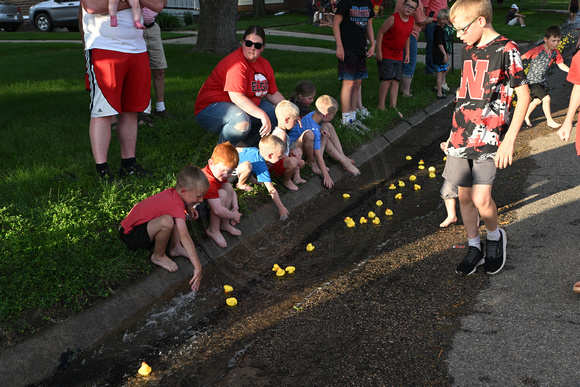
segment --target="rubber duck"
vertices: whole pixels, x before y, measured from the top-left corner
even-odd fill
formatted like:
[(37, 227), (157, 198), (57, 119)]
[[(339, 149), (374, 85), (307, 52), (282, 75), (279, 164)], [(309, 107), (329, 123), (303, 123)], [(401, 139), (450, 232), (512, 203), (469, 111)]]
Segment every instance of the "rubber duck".
[(406, 184), (402, 181), (399, 181), (398, 183), (399, 187), (404, 187), (405, 185)]
[(412, 159), (413, 158), (409, 155), (407, 155), (406, 158), (407, 161), (411, 161)]
[(287, 266), (285, 270), (288, 274), (293, 274), (295, 271), (295, 267), (293, 266)]
[(421, 170), (425, 169), (425, 166), (424, 165), (420, 165), (419, 164), (418, 169)]
[(345, 217), (344, 221), (346, 222), (344, 223), (347, 223), (351, 221), (353, 221), (353, 219), (349, 217)]
[(272, 271), (276, 271), (281, 268), (279, 266), (278, 264), (274, 264), (272, 270)]
[(281, 277), (285, 275), (286, 273), (287, 272), (283, 269), (279, 268), (276, 272), (276, 276)]
[(143, 376), (146, 376), (150, 374), (152, 370), (150, 366), (145, 362), (142, 362), (141, 366), (138, 371), (139, 374)]
[(372, 219), (375, 218), (376, 214), (372, 211), (371, 210), (368, 214), (368, 218)]
[(385, 212), (385, 215), (390, 216), (394, 215), (393, 214), (393, 211), (392, 210), (387, 208)]
[(435, 167), (432, 166), (428, 168), (428, 171), (431, 172), (435, 172), (436, 171)]
[(402, 193), (397, 193), (399, 194), (395, 195), (395, 199), (399, 199), (398, 200), (402, 199)]
[(351, 228), (355, 227), (356, 224), (355, 224), (354, 220), (350, 219), (352, 220), (347, 221), (346, 223), (347, 227)]
[(447, 159), (445, 155), (443, 158), (443, 161), (447, 161), (445, 160)]
[(411, 175), (409, 178), (410, 181), (414, 181), (418, 178), (414, 175)]
[(417, 191), (421, 189), (421, 186), (417, 184), (414, 185), (414, 190)]
[(380, 218), (376, 217), (374, 218), (372, 223), (376, 225), (380, 224)]
[(424, 163), (425, 162), (421, 159), (418, 163), (419, 165), (423, 165)]
[(349, 199), (350, 198), (350, 194), (346, 193), (344, 193), (343, 196), (344, 199)]
[(432, 172), (430, 173), (429, 174), (430, 179), (431, 178), (435, 178), (436, 176), (436, 174)]
[(361, 217), (360, 220), (360, 224), (365, 224), (369, 221), (364, 217)]
[(316, 248), (311, 244), (313, 243), (309, 243), (306, 248), (308, 252), (310, 252), (314, 250)]
[(397, 187), (393, 184), (390, 184), (389, 187), (390, 190), (395, 190), (396, 188)]
[(380, 207), (384, 204), (383, 203), (381, 200), (378, 200), (376, 203), (377, 206)]
[(233, 292), (231, 291), (233, 291), (233, 287), (229, 285), (224, 285), (224, 288), (223, 286), (225, 293)]
[(231, 307), (233, 307), (237, 305), (237, 299), (233, 297), (231, 297), (226, 299), (226, 304)]

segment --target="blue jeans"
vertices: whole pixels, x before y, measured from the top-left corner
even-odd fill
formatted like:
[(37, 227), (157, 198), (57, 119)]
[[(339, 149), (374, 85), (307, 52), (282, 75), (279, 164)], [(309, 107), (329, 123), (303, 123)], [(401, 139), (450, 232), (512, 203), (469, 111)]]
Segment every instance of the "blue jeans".
[[(241, 141), (248, 146), (257, 146), (260, 139), (259, 130), (262, 125), (260, 120), (249, 115), (232, 102), (217, 102), (206, 107), (195, 116), (196, 121), (203, 129), (215, 134), (219, 134), (219, 143), (228, 141), (235, 146)], [(277, 121), (273, 104), (266, 100), (262, 100), (259, 107), (266, 112), (274, 129), (277, 125)], [(239, 130), (235, 127), (243, 122), (248, 122), (248, 129), (244, 130)]]
[(425, 65), (426, 63), (425, 72), (427, 74), (433, 73), (436, 71), (436, 67), (434, 66), (432, 57), (433, 49), (433, 42), (434, 30), (436, 23), (432, 22), (427, 24), (425, 28), (424, 33), (426, 44)]
[(414, 74), (416, 66), (417, 58), (417, 40), (412, 34), (410, 37), (410, 59), (409, 63), (403, 63), (402, 72), (402, 77), (408, 78), (412, 78)]

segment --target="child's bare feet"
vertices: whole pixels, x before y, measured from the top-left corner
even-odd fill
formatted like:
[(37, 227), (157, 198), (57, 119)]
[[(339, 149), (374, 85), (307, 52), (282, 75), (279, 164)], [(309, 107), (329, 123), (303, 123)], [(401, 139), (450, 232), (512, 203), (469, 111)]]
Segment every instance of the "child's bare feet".
[(558, 122), (552, 121), (548, 121), (547, 124), (549, 128), (556, 129), (560, 128), (561, 124), (556, 123)]
[(220, 228), (223, 231), (225, 231), (234, 236), (238, 236), (242, 235), (242, 231), (239, 230), (234, 227), (228, 223), (223, 223)]
[(227, 247), (227, 243), (225, 239), (222, 234), (218, 231), (219, 232), (215, 232), (211, 231), (209, 228), (206, 230), (206, 234), (220, 247), (225, 248)]
[(145, 26), (139, 21), (134, 21), (134, 27), (137, 29), (145, 29)]
[(250, 185), (246, 184), (242, 184), (244, 185), (238, 183), (236, 186), (237, 188), (245, 191), (248, 192), (252, 191), (253, 189)]
[(293, 180), (295, 184), (303, 184), (307, 182), (307, 181), (301, 178), (301, 177), (297, 177)]
[(317, 163), (315, 162), (311, 162), (313, 163), (308, 163), (313, 172), (314, 173), (320, 175), (318, 174), (322, 174), (322, 172)]
[(578, 282), (576, 282), (573, 288), (573, 291), (577, 293), (580, 293), (580, 281)]
[(360, 170), (353, 165), (348, 163), (345, 163), (345, 166), (344, 164), (342, 168), (356, 176), (360, 175)]
[(452, 216), (448, 216), (440, 225), (441, 228), (443, 228), (447, 227), (451, 224), (456, 222), (457, 221), (457, 217), (456, 216), (450, 217)]
[(184, 247), (180, 244), (179, 245), (174, 247), (170, 248), (169, 252), (169, 256), (172, 257), (178, 257), (180, 256), (184, 257), (188, 257), (187, 253)]
[(533, 126), (530, 121), (529, 118), (525, 118), (524, 122), (526, 127), (528, 128), (532, 128)]
[(174, 272), (178, 271), (178, 267), (176, 263), (168, 257), (164, 255), (163, 257), (156, 257), (152, 255), (151, 258), (152, 263), (162, 267), (170, 272)]
[(292, 191), (297, 191), (299, 188), (290, 180), (286, 181), (283, 181), (283, 185), (287, 188)]

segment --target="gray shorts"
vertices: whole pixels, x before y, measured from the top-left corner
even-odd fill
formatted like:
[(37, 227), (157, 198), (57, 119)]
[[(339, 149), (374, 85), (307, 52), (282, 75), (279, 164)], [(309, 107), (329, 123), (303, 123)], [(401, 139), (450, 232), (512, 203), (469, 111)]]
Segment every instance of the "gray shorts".
[(476, 160), (447, 156), (447, 159), (443, 175), (446, 181), (460, 187), (471, 187), (474, 185), (493, 185), (496, 173), (495, 163), (493, 159), (481, 160)]
[(160, 70), (168, 68), (164, 52), (164, 49), (161, 37), (161, 33), (159, 25), (155, 22), (153, 26), (144, 30), (144, 40), (145, 40), (150, 60), (150, 66), (151, 70)]
[(383, 59), (379, 63), (377, 60), (378, 73), (380, 81), (384, 81), (393, 80), (400, 81), (402, 71), (403, 61), (394, 60), (390, 59)]

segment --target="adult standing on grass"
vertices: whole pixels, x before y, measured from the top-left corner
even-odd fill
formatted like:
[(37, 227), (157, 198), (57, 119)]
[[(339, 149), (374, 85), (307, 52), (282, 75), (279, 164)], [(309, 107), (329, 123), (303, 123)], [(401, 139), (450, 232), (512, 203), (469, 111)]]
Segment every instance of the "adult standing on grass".
[(242, 38), (241, 47), (227, 56), (219, 62), (199, 91), (195, 104), (195, 118), (199, 125), (204, 129), (219, 136), (219, 143), (228, 141), (235, 146), (257, 146), (261, 137), (268, 135), (277, 124), (275, 113), (275, 106), (281, 101), (285, 99), (277, 88), (273, 70), (269, 62), (261, 56), (265, 45), (265, 33), (262, 27), (254, 25), (248, 28)]
[[(98, 175), (102, 178), (111, 180), (112, 176), (107, 162), (108, 150), (111, 138), (111, 118), (118, 115), (116, 128), (121, 150), (121, 167), (119, 171), (120, 176), (131, 175), (147, 176), (152, 174), (138, 165), (135, 158), (138, 127), (137, 113), (147, 110), (150, 99), (151, 76), (146, 46), (143, 37), (143, 30), (134, 28), (132, 12), (127, 2), (119, 2), (118, 27), (111, 27), (107, 0), (81, 0), (82, 10), (82, 24), (84, 36), (86, 64), (90, 87), (91, 101), (91, 116), (89, 128), (91, 145)], [(141, 0), (141, 5), (159, 13), (163, 8), (163, 0)]]
[(437, 23), (436, 16), (441, 9), (447, 9), (447, 0), (423, 0), (424, 14), (433, 20), (425, 25), (424, 35), (426, 44), (425, 63), (425, 74), (430, 75), (434, 74), (437, 69), (433, 61), (433, 44), (434, 30)]

